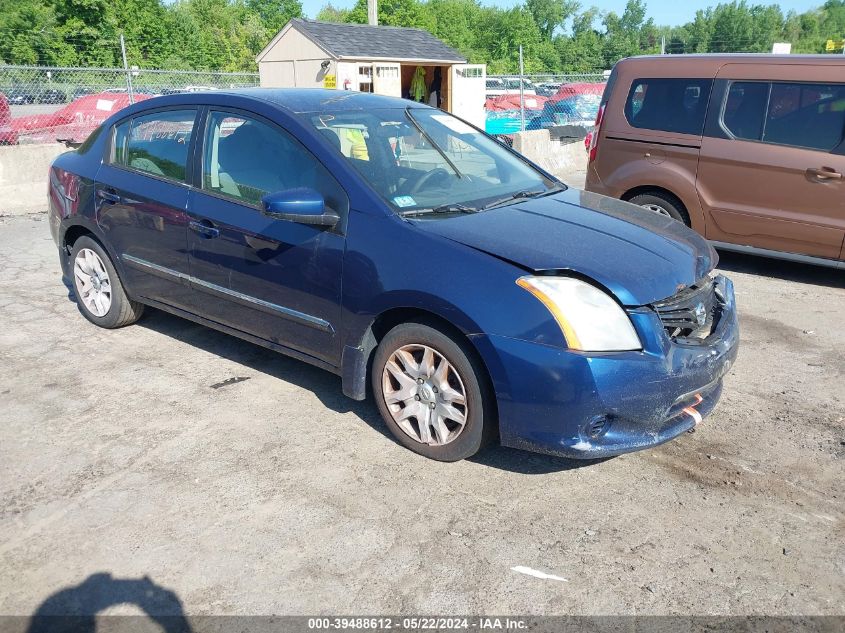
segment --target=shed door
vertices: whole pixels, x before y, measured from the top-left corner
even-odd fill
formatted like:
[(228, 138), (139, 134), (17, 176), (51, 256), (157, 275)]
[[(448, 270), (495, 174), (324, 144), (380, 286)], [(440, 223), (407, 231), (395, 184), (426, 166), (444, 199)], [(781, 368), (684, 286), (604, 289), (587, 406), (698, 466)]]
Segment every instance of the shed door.
[(401, 72), (399, 64), (385, 63), (373, 63), (373, 93), (389, 96), (401, 97)]
[(484, 130), (485, 116), (484, 106), (486, 86), (486, 65), (452, 65), (451, 70), (451, 112)]

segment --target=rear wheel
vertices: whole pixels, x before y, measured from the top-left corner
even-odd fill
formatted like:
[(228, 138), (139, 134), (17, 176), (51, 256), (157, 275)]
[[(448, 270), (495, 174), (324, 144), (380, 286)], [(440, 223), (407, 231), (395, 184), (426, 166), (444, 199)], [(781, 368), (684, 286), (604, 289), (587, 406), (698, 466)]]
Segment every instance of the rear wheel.
[(662, 215), (668, 216), (685, 224), (690, 227), (690, 222), (688, 214), (682, 203), (674, 196), (670, 194), (661, 192), (652, 192), (644, 194), (639, 194), (628, 201), (637, 205)]
[(459, 341), (424, 323), (406, 323), (395, 327), (383, 338), (375, 352), (371, 374), (372, 386), (378, 408), (388, 427), (402, 445), (424, 456), (441, 461), (456, 461), (472, 456), (493, 437), (495, 428), (490, 397), (484, 378), (483, 368), (463, 341)]
[(85, 318), (98, 326), (106, 328), (117, 328), (136, 322), (141, 315), (145, 306), (128, 298), (111, 260), (101, 245), (89, 237), (83, 235), (73, 245), (70, 259), (75, 298), (79, 308)]

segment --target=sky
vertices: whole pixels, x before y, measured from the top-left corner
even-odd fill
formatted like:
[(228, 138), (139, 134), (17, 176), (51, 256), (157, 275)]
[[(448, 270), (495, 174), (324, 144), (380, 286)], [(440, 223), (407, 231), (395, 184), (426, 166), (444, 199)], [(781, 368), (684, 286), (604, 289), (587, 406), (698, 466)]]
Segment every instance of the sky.
[[(697, 10), (718, 4), (718, 0), (711, 2), (696, 2), (688, 0), (646, 0), (648, 11), (648, 16), (653, 18), (657, 24), (675, 26), (691, 21)], [(781, 0), (777, 2), (772, 2), (765, 0), (750, 0), (748, 4), (779, 4), (784, 12), (791, 10), (801, 12), (823, 4), (823, 0), (812, 1), (804, 0)], [(626, 0), (580, 0), (583, 7), (596, 6), (602, 11), (612, 10), (620, 14), (624, 11)], [(326, 4), (328, 0), (302, 0), (303, 8), (307, 17), (314, 18), (319, 10)], [(481, 0), (481, 4), (508, 7), (517, 4), (521, 0)], [(332, 0), (332, 4), (339, 8), (349, 8), (355, 4), (355, 0)]]

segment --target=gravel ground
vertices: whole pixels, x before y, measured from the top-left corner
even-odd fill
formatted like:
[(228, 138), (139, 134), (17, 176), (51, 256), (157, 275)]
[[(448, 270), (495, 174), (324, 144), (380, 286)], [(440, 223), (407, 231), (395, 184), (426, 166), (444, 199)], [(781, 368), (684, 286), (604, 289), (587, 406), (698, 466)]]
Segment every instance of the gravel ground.
[[(100, 330), (81, 318), (63, 286), (45, 215), (0, 218), (0, 412), (0, 570), (0, 614), (30, 614), (58, 590), (111, 578), (168, 588), (190, 614), (436, 613), (595, 614), (845, 614), (845, 407), (843, 403), (845, 286), (842, 272), (725, 254), (721, 268), (735, 280), (741, 314), (742, 348), (716, 412), (696, 431), (656, 449), (595, 463), (579, 463), (497, 447), (470, 461), (446, 465), (415, 456), (390, 439), (372, 403), (345, 400), (335, 376), (152, 309), (138, 325), (115, 331)], [(567, 580), (540, 579), (511, 570), (523, 565)]]

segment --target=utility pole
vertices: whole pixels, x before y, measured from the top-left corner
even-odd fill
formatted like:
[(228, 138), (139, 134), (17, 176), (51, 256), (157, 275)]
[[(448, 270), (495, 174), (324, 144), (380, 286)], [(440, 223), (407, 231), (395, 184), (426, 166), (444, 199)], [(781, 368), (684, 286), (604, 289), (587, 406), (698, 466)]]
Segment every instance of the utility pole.
[(377, 8), (378, 3), (377, 0), (367, 0), (368, 18), (368, 24), (373, 26), (378, 25), (378, 21)]
[(521, 131), (525, 132), (525, 120), (524, 97), (524, 75), (523, 52), (523, 48), (521, 44), (519, 47), (519, 53), (520, 97), (520, 111)]
[(665, 55), (666, 53), (666, 39), (664, 34), (661, 38), (661, 55)]
[(122, 32), (120, 35), (120, 41), (123, 63), (126, 74), (126, 79), (129, 102), (130, 104), (134, 104), (134, 97), (132, 83), (131, 73), (128, 66), (124, 36)]

